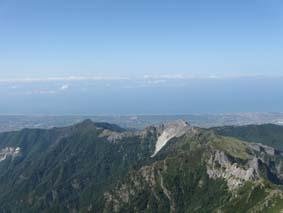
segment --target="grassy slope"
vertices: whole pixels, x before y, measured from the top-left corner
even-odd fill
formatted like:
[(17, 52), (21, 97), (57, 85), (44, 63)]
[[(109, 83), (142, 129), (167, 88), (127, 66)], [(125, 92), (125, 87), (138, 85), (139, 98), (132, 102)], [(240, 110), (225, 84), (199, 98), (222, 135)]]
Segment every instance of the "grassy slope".
[(232, 126), (220, 127), (212, 128), (212, 130), (221, 135), (228, 136), (240, 139), (241, 140), (253, 142), (260, 143), (270, 146), (283, 151), (283, 126), (281, 126), (270, 124), (267, 124), (263, 125), (259, 125), (237, 126)]

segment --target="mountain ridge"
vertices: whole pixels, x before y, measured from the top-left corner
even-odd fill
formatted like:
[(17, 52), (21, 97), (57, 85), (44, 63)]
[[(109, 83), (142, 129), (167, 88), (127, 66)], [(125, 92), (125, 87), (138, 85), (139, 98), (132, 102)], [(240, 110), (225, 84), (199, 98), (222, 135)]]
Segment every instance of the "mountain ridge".
[[(0, 150), (13, 147), (14, 152), (19, 146), (20, 150), (18, 157), (7, 156), (0, 164), (0, 190), (4, 193), (0, 194), (0, 212), (7, 212), (139, 212), (151, 212), (220, 211), (227, 212), (231, 206), (244, 209), (271, 209), (279, 208), (283, 199), (281, 183), (283, 179), (283, 161), (282, 152), (268, 146), (244, 141), (234, 138), (220, 135), (212, 129), (203, 129), (192, 127), (186, 121), (181, 121), (148, 127), (143, 130), (129, 130), (107, 123), (94, 123), (90, 119), (73, 126), (44, 130), (26, 129), (19, 132), (0, 133)], [(170, 133), (161, 148), (156, 153), (156, 146), (165, 131)], [(262, 207), (261, 202), (270, 202), (271, 198), (278, 201), (274, 202), (274, 206), (268, 205)], [(245, 202), (241, 199), (256, 192), (256, 197), (250, 198), (250, 202)]]

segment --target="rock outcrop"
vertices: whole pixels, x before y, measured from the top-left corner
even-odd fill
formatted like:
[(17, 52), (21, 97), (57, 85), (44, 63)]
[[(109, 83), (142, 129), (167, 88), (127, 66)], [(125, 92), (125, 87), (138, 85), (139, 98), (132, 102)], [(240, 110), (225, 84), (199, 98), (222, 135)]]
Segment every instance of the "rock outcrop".
[(19, 147), (13, 148), (15, 147), (7, 147), (1, 150), (0, 151), (0, 162), (5, 160), (6, 158), (10, 157), (14, 158), (18, 156), (20, 153), (20, 149)]
[(237, 189), (241, 186), (246, 182), (249, 181), (253, 181), (259, 179), (260, 177), (258, 169), (258, 160), (259, 159), (255, 158), (251, 160), (245, 165), (239, 165), (241, 164), (231, 162), (228, 157), (224, 152), (220, 151), (216, 151), (215, 153), (210, 156), (210, 158), (207, 163), (207, 173), (209, 177), (213, 179), (222, 178), (227, 182), (227, 187), (228, 185), (229, 190), (233, 190)]

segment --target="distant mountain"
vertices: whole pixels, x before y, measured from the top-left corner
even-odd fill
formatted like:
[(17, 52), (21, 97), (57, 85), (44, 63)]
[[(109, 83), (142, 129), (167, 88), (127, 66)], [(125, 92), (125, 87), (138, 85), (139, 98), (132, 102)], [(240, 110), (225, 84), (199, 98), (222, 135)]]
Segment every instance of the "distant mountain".
[(181, 120), (156, 126), (150, 126), (142, 130), (137, 131), (124, 129), (116, 125), (105, 123), (97, 123), (88, 120), (73, 126), (47, 130), (33, 129), (27, 129), (17, 132), (0, 133), (0, 212), (150, 212), (277, 212), (283, 208), (283, 156), (282, 152), (272, 147), (251, 142), (247, 142), (231, 137), (221, 136), (216, 130), (196, 128)]
[(119, 125), (124, 128), (137, 129), (142, 129), (151, 125), (157, 125), (162, 123), (175, 121), (180, 119), (190, 121), (190, 124), (200, 127), (207, 128), (221, 126), (239, 125), (262, 124), (270, 123), (279, 125), (283, 125), (283, 113), (220, 113), (216, 114), (195, 114), (149, 115), (130, 115), (88, 116), (34, 116), (0, 115), (0, 132), (20, 130), (24, 128), (44, 128), (63, 127), (69, 125), (73, 125), (86, 119), (90, 119), (96, 122), (108, 122)]

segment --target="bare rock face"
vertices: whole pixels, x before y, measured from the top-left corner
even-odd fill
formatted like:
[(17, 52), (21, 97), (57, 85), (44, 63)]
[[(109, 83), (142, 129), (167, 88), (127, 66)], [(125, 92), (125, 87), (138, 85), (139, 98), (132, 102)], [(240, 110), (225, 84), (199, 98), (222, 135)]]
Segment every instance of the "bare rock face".
[(263, 152), (269, 155), (270, 155), (274, 156), (275, 154), (275, 149), (271, 147), (258, 143), (250, 143), (249, 145), (249, 149), (250, 148), (255, 151), (259, 152)]
[(207, 173), (209, 177), (213, 179), (222, 178), (226, 180), (229, 190), (234, 190), (238, 188), (248, 181), (252, 181), (256, 180), (260, 178), (258, 170), (258, 163), (257, 158), (255, 158), (249, 161), (246, 166), (244, 165), (240, 165), (236, 163), (232, 163), (223, 151), (216, 151), (215, 153), (211, 155), (209, 161), (208, 159), (207, 168)]
[(18, 156), (20, 153), (20, 149), (19, 147), (13, 148), (15, 147), (7, 147), (1, 150), (0, 151), (0, 162), (5, 160), (6, 158), (10, 156), (10, 157), (14, 158)]
[(102, 137), (106, 137), (109, 142), (116, 143), (117, 140), (121, 140), (125, 134), (126, 133), (114, 132), (106, 129), (98, 136)]
[(180, 137), (187, 133), (191, 132), (195, 132), (194, 128), (191, 126), (186, 122), (182, 120), (177, 120), (177, 121), (166, 124), (164, 124), (158, 127), (158, 132), (160, 135), (157, 140), (154, 153), (151, 157), (154, 157), (170, 140), (176, 137)]

